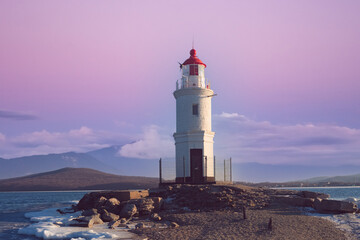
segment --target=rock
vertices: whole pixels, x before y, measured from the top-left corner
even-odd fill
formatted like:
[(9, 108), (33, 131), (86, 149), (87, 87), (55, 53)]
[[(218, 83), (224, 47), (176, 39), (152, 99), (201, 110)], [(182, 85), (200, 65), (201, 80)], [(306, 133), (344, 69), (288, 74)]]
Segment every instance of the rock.
[(107, 200), (107, 198), (102, 196), (95, 202), (95, 207), (98, 209), (103, 207), (105, 204)]
[(76, 212), (74, 208), (69, 208), (71, 209), (67, 208), (64, 208), (66, 209), (57, 209), (56, 211), (60, 213), (61, 214), (73, 213)]
[(106, 209), (104, 209), (101, 215), (101, 219), (105, 222), (109, 222), (116, 221), (119, 219), (119, 215), (117, 215), (113, 213), (108, 212)]
[(334, 200), (332, 200), (324, 199), (320, 201), (318, 199), (314, 202), (314, 206), (317, 211), (321, 213), (353, 213), (357, 211), (357, 209), (358, 209), (356, 204), (349, 202)]
[(150, 218), (155, 221), (161, 221), (161, 216), (160, 218), (159, 214), (155, 213), (153, 213)]
[(316, 198), (327, 199), (331, 196), (328, 194), (320, 193), (308, 191), (303, 191), (299, 193), (305, 198), (311, 198), (315, 199)]
[(120, 223), (121, 225), (120, 220), (116, 220), (118, 221), (113, 221), (109, 222), (108, 226), (110, 229), (114, 229), (120, 225)]
[(163, 198), (159, 197), (153, 197), (150, 199), (152, 199), (154, 203), (153, 204), (154, 207), (153, 212), (158, 212), (162, 209), (164, 202)]
[(316, 211), (316, 209), (320, 209), (320, 207), (322, 199), (318, 198), (317, 197), (314, 201), (314, 206), (313, 207)]
[(85, 210), (82, 212), (82, 216), (90, 216), (98, 214), (98, 213), (97, 209), (93, 209), (95, 208), (91, 209)]
[(89, 227), (89, 228), (93, 227), (94, 224), (103, 224), (103, 222), (100, 218), (100, 214), (95, 214), (97, 215), (87, 216), (81, 216), (75, 219), (74, 219), (72, 223), (70, 223), (70, 226)]
[(357, 211), (357, 209), (358, 209), (356, 204), (349, 202), (334, 200), (325, 199), (321, 200), (320, 199), (316, 199), (314, 203), (314, 209), (320, 213), (353, 213)]
[(133, 199), (137, 199), (149, 196), (149, 191), (147, 190), (120, 190), (118, 191), (105, 191), (93, 192), (85, 194), (84, 196), (79, 202), (76, 207), (79, 210), (89, 209), (94, 208), (98, 208), (97, 204), (102, 204), (102, 197), (106, 199), (116, 198), (119, 201), (125, 201)]
[(129, 218), (133, 216), (137, 213), (137, 208), (135, 204), (127, 203), (121, 210), (119, 215), (120, 215), (121, 218)]
[(120, 211), (120, 201), (115, 198), (111, 198), (107, 200), (106, 201), (103, 207), (108, 211), (112, 213), (119, 213)]
[(285, 204), (292, 206), (305, 207), (313, 207), (314, 205), (314, 199), (310, 198), (294, 197), (276, 196), (275, 198), (277, 202)]
[(82, 199), (81, 199), (77, 205), (77, 209), (80, 210), (90, 209), (95, 207), (94, 204), (94, 203), (98, 198), (95, 197), (93, 193), (86, 193)]
[(150, 198), (146, 198), (144, 199), (139, 199), (135, 201), (135, 204), (140, 215), (148, 215), (152, 212), (155, 207), (154, 206), (154, 201)]
[(355, 203), (355, 205), (358, 201), (358, 199), (353, 197), (349, 197), (351, 198), (348, 198), (344, 200), (343, 201)]
[(171, 222), (170, 225), (170, 227), (174, 228), (178, 228), (180, 226), (175, 222)]
[(139, 223), (135, 225), (135, 229), (141, 229), (145, 227), (145, 224), (143, 223)]

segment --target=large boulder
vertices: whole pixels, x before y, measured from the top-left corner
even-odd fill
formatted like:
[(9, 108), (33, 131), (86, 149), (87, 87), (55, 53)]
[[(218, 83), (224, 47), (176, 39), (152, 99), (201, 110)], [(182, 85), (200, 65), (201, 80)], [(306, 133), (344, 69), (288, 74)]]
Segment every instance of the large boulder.
[(149, 198), (145, 198), (143, 199), (139, 199), (135, 201), (135, 204), (140, 215), (149, 215), (153, 211), (155, 207), (154, 208), (154, 203), (153, 199)]
[(125, 204), (121, 210), (120, 214), (119, 214), (121, 218), (129, 218), (133, 216), (137, 213), (137, 209), (136, 205), (131, 203), (126, 203), (128, 204)]
[(117, 227), (121, 224), (121, 221), (119, 220), (115, 221), (112, 221), (108, 223), (108, 227), (111, 229), (115, 229)]
[(356, 204), (350, 202), (334, 200), (323, 199), (316, 199), (314, 203), (314, 208), (320, 213), (353, 213), (357, 211), (357, 209), (358, 209)]
[(107, 200), (108, 199), (102, 196), (97, 200), (95, 202), (95, 208), (100, 209), (106, 204)]
[(113, 213), (109, 212), (105, 209), (103, 211), (102, 209), (101, 219), (105, 222), (117, 221), (119, 219), (119, 215), (117, 215)]
[(295, 196), (288, 197), (284, 196), (276, 196), (275, 199), (276, 202), (292, 206), (305, 207), (313, 207), (314, 205), (314, 199), (310, 198), (306, 198)]
[(121, 190), (117, 191), (103, 191), (87, 193), (79, 202), (77, 205), (77, 210), (81, 210), (95, 208), (99, 208), (99, 204), (101, 206), (104, 202), (104, 200), (114, 198), (121, 202), (122, 201), (127, 201), (129, 200), (143, 198), (149, 196), (149, 191), (147, 190)]
[(94, 214), (96, 215), (88, 216), (81, 216), (73, 220), (70, 224), (70, 226), (87, 227), (91, 228), (95, 224), (103, 224), (103, 222), (100, 217), (100, 214)]
[(312, 199), (318, 198), (323, 199), (327, 199), (331, 196), (329, 194), (321, 193), (314, 192), (308, 191), (301, 191), (300, 193), (302, 197), (307, 198), (314, 198)]
[(150, 199), (152, 199), (154, 203), (153, 205), (154, 207), (153, 212), (158, 212), (162, 209), (164, 202), (163, 198), (159, 197), (153, 197)]
[(120, 201), (118, 199), (114, 198), (111, 198), (107, 200), (106, 201), (103, 207), (105, 209), (109, 212), (113, 213), (117, 213), (116, 214), (120, 212)]
[(91, 208), (93, 209), (84, 210), (81, 215), (84, 216), (92, 216), (98, 214), (98, 213), (97, 209)]

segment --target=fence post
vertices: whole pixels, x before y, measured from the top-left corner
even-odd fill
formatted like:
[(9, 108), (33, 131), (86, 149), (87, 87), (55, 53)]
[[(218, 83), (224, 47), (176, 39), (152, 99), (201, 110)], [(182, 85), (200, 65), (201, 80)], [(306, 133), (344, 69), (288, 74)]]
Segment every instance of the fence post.
[(230, 156), (230, 181), (232, 184), (232, 159)]
[(161, 185), (162, 183), (162, 160), (160, 157), (159, 164), (159, 181)]
[(214, 155), (214, 181), (216, 181), (216, 159)]
[(224, 158), (224, 183), (226, 180), (226, 161)]
[[(207, 178), (208, 176), (207, 171), (207, 156), (204, 156), (205, 164), (205, 174), (203, 172), (203, 177), (204, 179), (204, 174)], [(206, 177), (205, 180), (207, 183), (207, 179)]]
[(185, 158), (183, 155), (183, 182), (185, 183), (186, 182), (185, 171)]

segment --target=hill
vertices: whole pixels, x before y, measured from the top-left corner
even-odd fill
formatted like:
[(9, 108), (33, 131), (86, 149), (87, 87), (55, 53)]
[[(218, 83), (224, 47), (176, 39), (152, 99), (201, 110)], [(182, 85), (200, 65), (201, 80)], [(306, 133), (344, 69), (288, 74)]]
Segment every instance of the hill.
[(113, 168), (105, 164), (94, 157), (84, 153), (67, 152), (69, 153), (52, 154), (44, 155), (37, 155), (7, 159), (0, 159), (0, 179), (3, 179), (17, 177), (50, 171), (66, 167), (70, 167), (79, 168), (83, 167), (95, 169), (108, 172)]
[(0, 158), (0, 179), (4, 179), (18, 177), (33, 174), (56, 170), (57, 169), (69, 167), (78, 168), (88, 168), (95, 169), (109, 173), (121, 175), (154, 177), (158, 175), (158, 159), (145, 159), (129, 158), (121, 156), (117, 153), (122, 146), (116, 145), (109, 147), (100, 149), (84, 153), (78, 153), (72, 152), (55, 154), (39, 155), (26, 156), (22, 157), (7, 159)]
[(70, 190), (109, 190), (132, 189), (143, 189), (156, 187), (158, 184), (158, 179), (145, 177), (123, 176), (110, 174), (87, 168), (63, 168), (58, 170), (22, 177), (0, 180), (0, 191), (47, 191)]

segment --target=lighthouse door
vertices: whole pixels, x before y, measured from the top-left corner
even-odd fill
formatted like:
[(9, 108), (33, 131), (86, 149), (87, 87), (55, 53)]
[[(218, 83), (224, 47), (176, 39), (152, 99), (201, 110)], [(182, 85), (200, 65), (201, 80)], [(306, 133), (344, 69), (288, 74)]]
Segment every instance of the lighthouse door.
[(195, 183), (202, 183), (203, 181), (203, 168), (202, 153), (202, 149), (190, 149), (190, 154), (191, 170), (191, 174), (192, 182)]

